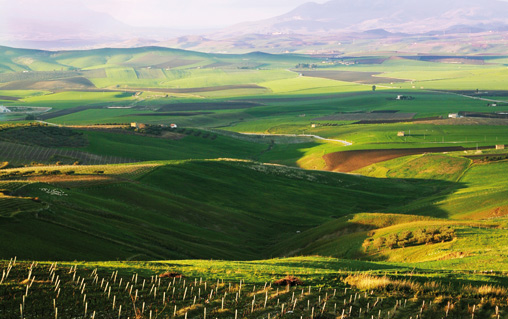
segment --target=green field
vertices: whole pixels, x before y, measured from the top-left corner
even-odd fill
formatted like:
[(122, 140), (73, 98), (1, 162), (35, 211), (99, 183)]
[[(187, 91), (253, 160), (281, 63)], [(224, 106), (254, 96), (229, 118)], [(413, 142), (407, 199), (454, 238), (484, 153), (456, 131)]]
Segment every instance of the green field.
[[(206, 309), (215, 318), (250, 318), (271, 317), (368, 318), (500, 318), (506, 315), (506, 287), (508, 230), (508, 152), (494, 147), (508, 144), (507, 70), (505, 57), (483, 57), (485, 64), (426, 62), (403, 56), (380, 56), (374, 64), (353, 62), (364, 57), (343, 57), (344, 65), (332, 57), (254, 53), (240, 55), (212, 54), (152, 47), (148, 48), (49, 52), (0, 47), (0, 106), (0, 151), (0, 260), (0, 272), (13, 274), (0, 282), (1, 318), (20, 318), (20, 308), (46, 318), (53, 317), (58, 304), (61, 316), (84, 318), (97, 311), (99, 318), (127, 317), (153, 318), (204, 318)], [(125, 286), (138, 272), (149, 285), (134, 284), (141, 300), (132, 302), (133, 295), (110, 274), (118, 270)], [(31, 260), (48, 261), (31, 266), (37, 274), (33, 295), (20, 300)], [(304, 281), (305, 289), (282, 286), (279, 292), (273, 281), (290, 274)], [(151, 276), (170, 270), (186, 276), (177, 283), (165, 278), (163, 286)], [(113, 284), (116, 306), (98, 281), (100, 277)], [(82, 283), (71, 277), (77, 271), (90, 289), (87, 300)], [(47, 112), (31, 113), (20, 107), (47, 107)], [(54, 296), (59, 290), (53, 274), (62, 278), (62, 297)], [(201, 280), (208, 281), (216, 292), (207, 291)], [(66, 261), (55, 270), (50, 261)], [(241, 295), (240, 279), (248, 291)], [(210, 296), (196, 295), (196, 288)], [(459, 118), (448, 118), (450, 113), (457, 113)], [(7, 261), (16, 255), (20, 262)]]

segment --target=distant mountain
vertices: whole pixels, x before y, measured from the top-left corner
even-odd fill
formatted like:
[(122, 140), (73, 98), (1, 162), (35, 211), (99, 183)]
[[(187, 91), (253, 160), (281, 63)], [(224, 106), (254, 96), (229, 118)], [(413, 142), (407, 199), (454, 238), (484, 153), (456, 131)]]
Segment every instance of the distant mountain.
[[(508, 1), (494, 0), (332, 0), (322, 4), (309, 2), (283, 15), (259, 21), (242, 23), (218, 31), (190, 32), (160, 28), (143, 28), (126, 25), (107, 14), (97, 12), (76, 1), (46, 0), (45, 4), (55, 9), (46, 14), (41, 14), (29, 5), (18, 4), (35, 0), (0, 0), (1, 10), (9, 13), (0, 24), (0, 44), (18, 47), (58, 50), (108, 47), (127, 48), (153, 45), (207, 52), (226, 53), (243, 53), (257, 51), (276, 53), (292, 52), (316, 54), (342, 54), (351, 52), (399, 51), (417, 53), (458, 53), (462, 54), (501, 53), (506, 51), (508, 26)], [(483, 35), (489, 32), (488, 43)]]
[(307, 3), (286, 14), (270, 19), (248, 23), (244, 23), (224, 30), (216, 36), (227, 36), (243, 34), (316, 34), (340, 32), (360, 32), (375, 29), (383, 29), (389, 32), (418, 33), (449, 29), (459, 25), (465, 26), (497, 29), (508, 25), (508, 2), (496, 0), (386, 0), (333, 0), (323, 4)]
[(75, 48), (88, 48), (100, 46), (116, 46), (121, 47), (154, 44), (156, 41), (150, 39), (160, 40), (177, 36), (183, 32), (161, 28), (147, 28), (133, 27), (117, 20), (105, 13), (98, 12), (90, 9), (78, 1), (45, 0), (45, 5), (51, 8), (42, 14), (37, 7), (30, 5), (31, 1), (21, 0), (5, 1), (1, 3), (2, 11), (9, 12), (0, 23), (4, 27), (0, 31), (0, 43), (4, 45), (33, 48), (46, 49)]
[[(259, 21), (243, 23), (200, 37), (173, 39), (159, 43), (159, 45), (210, 52), (236, 52), (241, 53), (258, 50), (274, 53), (294, 52), (314, 54), (341, 54), (352, 52), (394, 51), (412, 53), (458, 53), (462, 54), (497, 53), (506, 52), (508, 25), (508, 2), (496, 0), (379, 0), (332, 0), (322, 4), (309, 2), (281, 16)], [(489, 32), (489, 42), (485, 43), (485, 32)]]

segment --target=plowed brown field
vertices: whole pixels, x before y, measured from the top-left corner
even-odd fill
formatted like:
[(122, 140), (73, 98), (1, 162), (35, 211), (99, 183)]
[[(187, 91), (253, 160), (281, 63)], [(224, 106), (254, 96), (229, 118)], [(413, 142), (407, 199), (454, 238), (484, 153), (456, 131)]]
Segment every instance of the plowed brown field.
[(324, 155), (323, 158), (326, 164), (326, 170), (337, 172), (351, 172), (369, 165), (389, 160), (400, 157), (419, 154), (458, 151), (464, 150), (464, 147), (441, 147), (439, 148), (430, 148), (396, 149), (368, 150), (345, 151), (332, 153)]

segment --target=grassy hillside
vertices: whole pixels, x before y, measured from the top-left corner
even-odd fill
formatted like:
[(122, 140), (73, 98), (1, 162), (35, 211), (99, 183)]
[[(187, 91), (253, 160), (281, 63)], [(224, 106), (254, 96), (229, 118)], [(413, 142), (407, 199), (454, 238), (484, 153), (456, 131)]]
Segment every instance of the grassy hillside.
[[(22, 258), (62, 259), (106, 259), (112, 255), (122, 258), (139, 259), (195, 258), (203, 256), (225, 259), (246, 259), (276, 256), (311, 255), (315, 254), (368, 261), (380, 261), (429, 268), (491, 269), (505, 270), (502, 248), (507, 243), (503, 228), (508, 227), (502, 209), (506, 183), (493, 178), (487, 183), (478, 177), (499, 173), (507, 163), (475, 164), (467, 170), (459, 182), (418, 178), (401, 179), (387, 178), (380, 179), (332, 173), (305, 171), (288, 167), (233, 160), (229, 161), (187, 161), (167, 163), (90, 166), (62, 166), (54, 173), (55, 168), (29, 168), (4, 170), (4, 188), (23, 198), (3, 196), (3, 239), (12, 243), (5, 251), (6, 256), (16, 254)], [(455, 233), (451, 242), (391, 248), (382, 244), (378, 250), (374, 243), (378, 237), (389, 238), (407, 232), (438, 229), (449, 226)], [(490, 201), (497, 208), (468, 205), (464, 197), (485, 203)], [(431, 155), (439, 167), (442, 155)], [(84, 250), (91, 245), (100, 245), (100, 250)], [(61, 244), (58, 236), (66, 236), (66, 242)], [(498, 215), (486, 215), (487, 208)], [(489, 264), (481, 264), (486, 257)], [(32, 238), (28, 247), (26, 238)], [(493, 216), (494, 220), (484, 219)]]
[[(489, 57), (488, 63), (468, 64), (460, 59), (419, 61), (416, 57), (334, 58), (256, 53), (237, 55), (210, 54), (152, 47), (148, 48), (50, 52), (0, 47), (0, 101), (2, 122), (0, 129), (0, 258), (47, 260), (88, 260), (58, 265), (0, 262), (0, 318), (53, 317), (58, 308), (61, 317), (90, 317), (92, 308), (100, 318), (124, 317), (151, 318), (150, 311), (157, 317), (202, 318), (232, 318), (237, 310), (240, 317), (401, 318), (501, 318), (506, 315), (506, 277), (508, 195), (507, 152), (492, 149), (495, 144), (508, 144), (507, 97), (503, 81), (508, 75), (503, 57)], [(306, 288), (276, 287), (274, 281), (288, 275), (299, 276)], [(128, 130), (130, 122), (158, 125), (178, 124), (178, 129)], [(155, 280), (153, 276), (168, 271), (183, 274), (184, 278)], [(449, 113), (476, 112), (475, 117), (448, 119)], [(134, 282), (137, 272), (146, 283)], [(34, 118), (50, 123), (34, 124)], [(348, 172), (352, 174), (332, 173), (323, 170)]]
[[(192, 161), (162, 165), (145, 175), (119, 176), (100, 167), (91, 167), (87, 172), (71, 166), (58, 168), (61, 174), (40, 175), (39, 169), (18, 169), (18, 178), (32, 182), (15, 192), (19, 195), (39, 198), (41, 210), (37, 213), (21, 213), (3, 220), (2, 239), (13, 244), (3, 250), (6, 256), (16, 254), (23, 258), (64, 259), (97, 259), (120, 258), (151, 259), (184, 258), (206, 256), (212, 258), (238, 259), (257, 258), (272, 255), (270, 246), (288, 236), (351, 213), (362, 211), (389, 211), (416, 199), (423, 193), (432, 194), (447, 187), (443, 182), (416, 183), (402, 180), (378, 180), (369, 178), (320, 172), (310, 172), (284, 167), (237, 161)], [(101, 250), (86, 251), (77, 248), (100, 244)], [(67, 238), (63, 244), (54, 234)], [(26, 235), (33, 239), (27, 242)], [(73, 170), (71, 178), (67, 172)]]
[(154, 160), (208, 159), (209, 158), (253, 158), (269, 147), (266, 144), (254, 143), (230, 138), (225, 136), (215, 135), (205, 131), (189, 129), (186, 129), (182, 139), (170, 139), (122, 134), (112, 134), (109, 132), (96, 132), (90, 131), (85, 133), (90, 144), (82, 149), (95, 154), (120, 156), (141, 161)]

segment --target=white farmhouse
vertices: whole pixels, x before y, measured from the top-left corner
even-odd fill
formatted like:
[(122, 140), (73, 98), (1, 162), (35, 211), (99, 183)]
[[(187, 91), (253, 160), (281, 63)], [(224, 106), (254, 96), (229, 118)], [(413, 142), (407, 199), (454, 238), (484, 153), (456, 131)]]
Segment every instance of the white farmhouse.
[(0, 113), (9, 113), (12, 111), (10, 110), (6, 107), (2, 105), (0, 105)]

